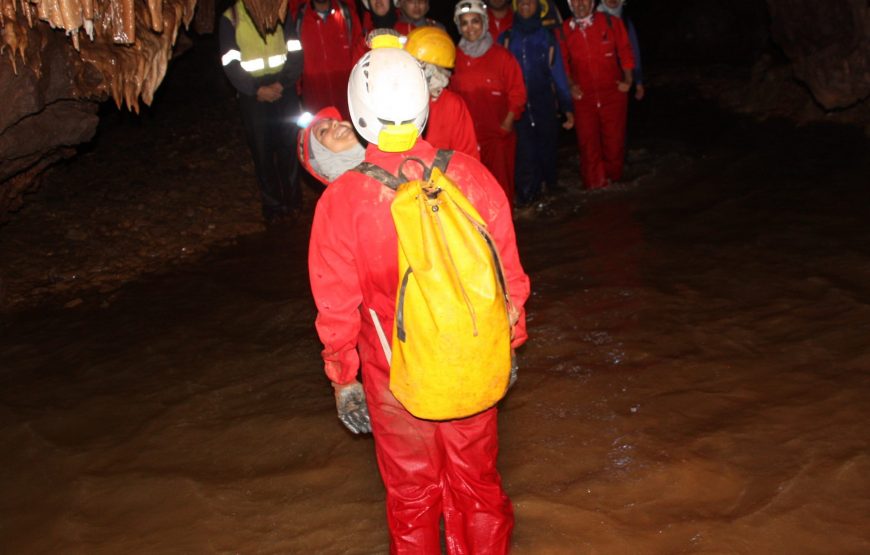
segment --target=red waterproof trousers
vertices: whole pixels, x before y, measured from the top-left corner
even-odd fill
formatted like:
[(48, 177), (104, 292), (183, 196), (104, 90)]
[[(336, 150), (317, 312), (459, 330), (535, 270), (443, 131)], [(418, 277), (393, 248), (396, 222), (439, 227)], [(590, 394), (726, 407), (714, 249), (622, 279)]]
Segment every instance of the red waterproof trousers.
[[(389, 367), (370, 313), (374, 312), (387, 334), (392, 330), (397, 289), (399, 284), (397, 236), (389, 209), (395, 192), (373, 179), (350, 170), (330, 185), (319, 199), (313, 220), (309, 253), (309, 277), (318, 312), (316, 327), (324, 348), (325, 370), (330, 380), (343, 385), (356, 379), (360, 362), (363, 367), (363, 381), (369, 407), (379, 467), (386, 490), (387, 514), (391, 539), (391, 554), (440, 554), (439, 521), (443, 515), (448, 549), (451, 554), (506, 554), (513, 524), (512, 510), (495, 467), (497, 452), (497, 428), (495, 408), (466, 419), (441, 422), (422, 421), (409, 414), (389, 392)], [(521, 312), (512, 343), (515, 348), (526, 340), (523, 305), (529, 294), (529, 281), (520, 264), (509, 205), (498, 184), (479, 162), (457, 151), (445, 173), (460, 187), (484, 219), (500, 253), (511, 299)], [(373, 144), (366, 149), (366, 160), (396, 174), (402, 160), (414, 156), (431, 165), (437, 150), (421, 139), (410, 151), (398, 154), (383, 153)], [(418, 167), (410, 162), (402, 168), (413, 178)]]
[(619, 91), (614, 84), (610, 90), (584, 94), (583, 98), (574, 101), (575, 129), (580, 150), (581, 174), (586, 189), (593, 189), (605, 187), (609, 181), (618, 181), (622, 176), (625, 148), (627, 105), (627, 94)]
[(582, 98), (574, 101), (575, 113), (575, 125), (580, 153), (581, 173), (585, 187), (591, 189), (603, 187), (610, 181), (621, 179), (625, 150), (625, 132), (627, 108), (627, 94), (619, 91), (616, 84), (624, 78), (624, 71), (634, 68), (634, 61), (629, 39), (621, 19), (596, 12), (591, 26), (585, 27), (573, 19), (564, 22), (561, 44), (565, 62), (571, 81), (582, 91)]

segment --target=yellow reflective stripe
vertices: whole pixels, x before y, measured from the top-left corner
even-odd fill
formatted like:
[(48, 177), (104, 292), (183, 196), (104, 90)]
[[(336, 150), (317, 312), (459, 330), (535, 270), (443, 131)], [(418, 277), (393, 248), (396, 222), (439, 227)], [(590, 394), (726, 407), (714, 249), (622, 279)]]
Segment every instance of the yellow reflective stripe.
[(302, 50), (302, 46), (300, 41), (296, 39), (291, 39), (286, 42), (286, 47), (288, 52), (293, 52)]
[(234, 50), (230, 50), (223, 55), (221, 59), (223, 67), (227, 65), (234, 61), (241, 61), (241, 51), (232, 49)]
[(267, 60), (267, 64), (269, 68), (274, 68), (282, 66), (286, 60), (287, 56), (283, 54), (281, 55), (270, 56)]

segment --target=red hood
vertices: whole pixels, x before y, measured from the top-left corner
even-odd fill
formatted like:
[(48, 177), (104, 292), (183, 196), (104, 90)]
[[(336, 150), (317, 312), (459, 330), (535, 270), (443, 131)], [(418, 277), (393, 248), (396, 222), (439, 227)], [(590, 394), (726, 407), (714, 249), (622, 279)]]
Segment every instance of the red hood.
[(327, 187), (330, 183), (321, 175), (313, 170), (310, 161), (310, 138), (311, 130), (318, 121), (325, 119), (334, 119), (342, 122), (343, 119), (338, 109), (333, 106), (329, 106), (317, 112), (305, 128), (300, 129), (297, 142), (297, 149), (300, 162), (307, 171)]

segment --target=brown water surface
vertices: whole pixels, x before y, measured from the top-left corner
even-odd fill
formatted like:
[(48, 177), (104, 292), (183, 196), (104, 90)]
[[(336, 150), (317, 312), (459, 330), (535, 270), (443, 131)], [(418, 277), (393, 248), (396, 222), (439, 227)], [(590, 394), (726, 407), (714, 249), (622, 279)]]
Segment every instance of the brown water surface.
[[(531, 340), (521, 353), (521, 378), (502, 405), (500, 470), (516, 510), (514, 554), (757, 553), (870, 554), (870, 349), (870, 150), (862, 133), (844, 128), (758, 124), (725, 116), (660, 92), (633, 132), (629, 182), (597, 195), (570, 191), (544, 207), (535, 219), (518, 223), (523, 260), (534, 287), (528, 307)], [(8, 316), (0, 329), (0, 553), (173, 553), (378, 554), (388, 551), (383, 496), (370, 437), (352, 437), (335, 418), (331, 389), (322, 373), (305, 268), (307, 222), (293, 228), (255, 235), (192, 265), (128, 285), (104, 307), (88, 299), (73, 311), (47, 306)], [(563, 185), (577, 187), (574, 154), (565, 149)]]

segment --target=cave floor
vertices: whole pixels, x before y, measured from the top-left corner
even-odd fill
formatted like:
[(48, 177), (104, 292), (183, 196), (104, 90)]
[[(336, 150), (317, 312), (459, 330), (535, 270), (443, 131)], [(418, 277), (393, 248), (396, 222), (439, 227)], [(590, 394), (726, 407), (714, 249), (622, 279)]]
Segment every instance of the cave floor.
[[(860, 129), (818, 125), (795, 128), (783, 122), (760, 123), (724, 115), (677, 89), (652, 89), (643, 106), (634, 107), (627, 181), (594, 195), (577, 190), (576, 159), (569, 146), (563, 149), (562, 192), (517, 225), (522, 258), (533, 284), (528, 309), (530, 341), (520, 352), (520, 380), (500, 406), (500, 470), (516, 511), (514, 554), (761, 553), (870, 553), (870, 434), (870, 351), (870, 205), (868, 144)], [(198, 132), (195, 114), (181, 114), (172, 99), (197, 93), (169, 82), (160, 107), (136, 121), (119, 115), (91, 151), (64, 167), (59, 186), (48, 183), (16, 222), (3, 230), (2, 246), (20, 241), (52, 212), (82, 210), (79, 232), (54, 231), (55, 241), (34, 247), (74, 258), (99, 251), (103, 233), (86, 228), (103, 209), (107, 228), (144, 211), (144, 222), (117, 235), (151, 234), (141, 249), (180, 238), (196, 253), (182, 257), (156, 255), (123, 278), (93, 287), (44, 291), (5, 314), (0, 329), (0, 491), (0, 553), (271, 553), (376, 554), (388, 551), (383, 497), (371, 437), (353, 437), (335, 419), (331, 389), (322, 374), (305, 265), (310, 212), (293, 226), (262, 230), (246, 155), (233, 118), (209, 119)], [(104, 183), (92, 168), (121, 162)], [(233, 230), (214, 242), (204, 230), (225, 225)], [(227, 99), (218, 98), (197, 108), (208, 115)], [(216, 188), (214, 206), (203, 186)]]

